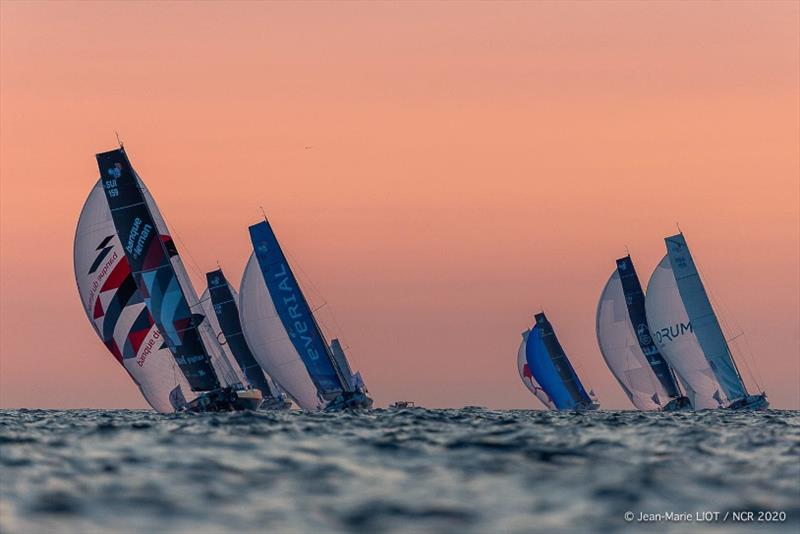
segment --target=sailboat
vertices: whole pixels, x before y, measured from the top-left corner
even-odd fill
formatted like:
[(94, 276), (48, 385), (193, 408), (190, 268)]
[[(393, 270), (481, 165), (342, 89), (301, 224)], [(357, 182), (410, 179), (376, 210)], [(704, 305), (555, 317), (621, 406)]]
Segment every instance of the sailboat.
[(522, 335), (522, 341), (518, 350), (517, 361), (518, 372), (523, 383), (528, 390), (547, 408), (552, 410), (556, 409), (555, 405), (552, 400), (542, 388), (533, 376), (527, 361), (527, 340), (531, 330), (526, 330)]
[(353, 374), (337, 339), (329, 346), (318, 324), (266, 217), (264, 222), (248, 227), (254, 250), (247, 264), (240, 287), (240, 309), (244, 334), (256, 360), (281, 386), (300, 407), (307, 410), (329, 410), (370, 408), (372, 403), (360, 374)]
[(616, 260), (616, 267), (604, 288), (599, 300), (596, 317), (596, 334), (601, 353), (609, 368), (635, 407), (644, 411), (655, 410), (672, 411), (691, 407), (688, 397), (684, 396), (673, 371), (653, 343), (647, 323), (644, 295), (630, 255)]
[(748, 393), (712, 306), (683, 234), (679, 234), (665, 238), (667, 253), (655, 269), (648, 284), (646, 300), (646, 309), (649, 328), (656, 345), (680, 378), (695, 409), (712, 409), (717, 408), (763, 410), (769, 406), (765, 392), (755, 395)]
[(289, 409), (291, 405), (284, 392), (275, 385), (259, 366), (252, 354), (242, 331), (238, 307), (238, 296), (227, 280), (221, 268), (206, 274), (208, 287), (200, 298), (211, 327), (225, 352), (236, 362), (236, 370), (241, 373), (241, 381), (261, 391), (264, 400), (259, 409)]
[(535, 314), (535, 324), (528, 334), (525, 343), (525, 350), (528, 366), (533, 377), (545, 392), (557, 410), (596, 410), (599, 406), (594, 397), (593, 392), (587, 393), (557, 338), (553, 327), (543, 312)]
[(180, 411), (224, 411), (256, 408), (262, 400), (259, 390), (248, 390), (238, 383), (230, 365), (215, 345), (216, 341), (211, 332), (184, 266), (164, 221), (153, 200), (145, 191), (142, 181), (132, 168), (124, 147), (96, 155), (101, 177), (102, 188), (111, 214), (111, 218), (135, 286), (146, 307), (147, 313), (157, 328), (161, 342), (159, 347), (168, 349), (190, 388), (197, 396), (190, 401), (177, 394), (173, 401)]

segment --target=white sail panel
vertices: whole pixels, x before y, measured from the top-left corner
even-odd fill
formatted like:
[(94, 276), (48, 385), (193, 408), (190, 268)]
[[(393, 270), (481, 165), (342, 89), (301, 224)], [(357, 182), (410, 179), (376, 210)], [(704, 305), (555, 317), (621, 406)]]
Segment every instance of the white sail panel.
[(111, 353), (123, 366), (139, 388), (145, 399), (154, 410), (164, 413), (176, 411), (170, 399), (170, 395), (179, 385), (182, 396), (188, 401), (195, 397), (175, 362), (171, 353), (163, 344), (163, 339), (152, 320), (134, 283), (99, 180), (93, 188), (82, 210), (77, 227), (74, 245), (74, 269), (83, 307), (96, 332)]
[(254, 356), (260, 365), (303, 410), (317, 410), (323, 407), (318, 395), (317, 391), (300, 356), (291, 341), (288, 334), (279, 317), (265, 283), (256, 256), (252, 253), (245, 269), (240, 288), (239, 302), (242, 327), (245, 338)]
[(645, 304), (650, 332), (657, 347), (684, 384), (687, 395), (696, 410), (720, 408), (729, 402), (710, 366), (694, 333), (674, 276), (668, 255), (665, 255), (654, 271), (648, 283)]
[(671, 400), (669, 395), (653, 372), (642, 350), (632, 324), (618, 270), (616, 268), (604, 288), (598, 304), (596, 319), (596, 332), (601, 353), (608, 366), (636, 408), (640, 410), (657, 410)]
[(747, 394), (743, 383), (735, 367), (728, 345), (699, 275), (694, 261), (682, 234), (678, 234), (665, 239), (672, 268), (680, 294), (692, 324), (693, 330), (703, 350), (725, 393), (730, 400), (744, 398)]
[(518, 351), (517, 364), (519, 374), (523, 383), (530, 392), (547, 408), (552, 410), (556, 409), (555, 405), (547, 394), (536, 381), (528, 367), (526, 356), (526, 349), (527, 337), (530, 331), (525, 331), (522, 336), (522, 341)]

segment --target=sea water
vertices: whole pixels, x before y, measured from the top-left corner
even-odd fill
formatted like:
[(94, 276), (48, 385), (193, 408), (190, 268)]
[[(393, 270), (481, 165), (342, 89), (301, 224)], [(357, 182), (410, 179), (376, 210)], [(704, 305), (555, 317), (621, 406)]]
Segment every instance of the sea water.
[(800, 523), (800, 411), (648, 413), (603, 411), (579, 414), (537, 411), (445, 410), (406, 409), (347, 414), (320, 414), (293, 412), (165, 416), (145, 411), (72, 410), (68, 411), (0, 410), (0, 531), (5, 533), (76, 532), (520, 532), (670, 531), (683, 532), (796, 532)]

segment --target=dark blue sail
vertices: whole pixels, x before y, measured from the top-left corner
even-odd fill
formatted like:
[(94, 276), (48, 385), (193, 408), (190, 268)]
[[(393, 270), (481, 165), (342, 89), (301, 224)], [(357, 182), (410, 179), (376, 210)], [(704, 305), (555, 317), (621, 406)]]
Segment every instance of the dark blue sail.
[(265, 221), (249, 227), (250, 234), (255, 254), (267, 288), (281, 322), (305, 366), (317, 389), (323, 398), (329, 399), (348, 389), (334, 366), (323, 335), (322, 335), (296, 279), (269, 223)]
[(645, 308), (645, 297), (630, 256), (626, 256), (616, 261), (618, 271), (630, 319), (637, 337), (638, 344), (659, 381), (670, 397), (677, 397), (681, 395), (674, 373), (653, 342), (648, 326)]
[(572, 409), (580, 407), (588, 407), (592, 404), (592, 400), (586, 392), (560, 344), (551, 325), (543, 313), (535, 315), (536, 324), (529, 334), (526, 347), (526, 357), (530, 371), (535, 379), (551, 398), (558, 409)]
[(203, 317), (192, 314), (171, 262), (170, 258), (177, 255), (177, 251), (170, 237), (160, 235), (131, 165), (122, 148), (96, 155), (103, 187), (111, 212), (116, 231), (121, 241), (137, 288), (144, 299), (148, 310), (184, 376), (194, 391), (209, 391), (219, 388), (219, 383), (196, 326)]
[(229, 285), (221, 269), (207, 273), (207, 279), (209, 294), (220, 328), (225, 337), (225, 341), (230, 349), (237, 363), (244, 373), (249, 383), (257, 389), (261, 390), (263, 397), (267, 399), (275, 395), (263, 371), (256, 361), (247, 343), (243, 334), (238, 308)]

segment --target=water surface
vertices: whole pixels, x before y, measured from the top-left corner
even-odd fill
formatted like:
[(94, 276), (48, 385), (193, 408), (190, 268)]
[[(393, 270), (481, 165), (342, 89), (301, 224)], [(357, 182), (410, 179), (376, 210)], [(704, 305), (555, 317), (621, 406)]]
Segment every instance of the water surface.
[[(713, 412), (662, 414), (605, 411), (581, 415), (536, 411), (440, 410), (411, 409), (350, 414), (313, 414), (300, 412), (162, 416), (149, 411), (84, 411), (0, 410), (0, 531), (5, 533), (74, 532), (317, 532), (524, 532), (657, 531), (712, 532), (743, 531), (796, 532), (800, 521), (800, 412), (776, 411), (748, 413)], [(749, 511), (785, 511), (787, 520), (777, 523), (687, 522), (625, 523), (624, 513)]]

